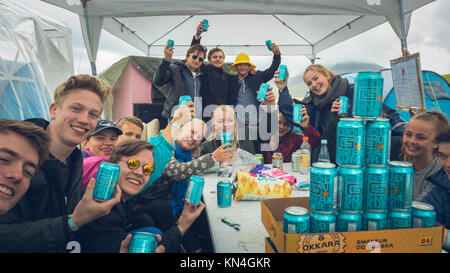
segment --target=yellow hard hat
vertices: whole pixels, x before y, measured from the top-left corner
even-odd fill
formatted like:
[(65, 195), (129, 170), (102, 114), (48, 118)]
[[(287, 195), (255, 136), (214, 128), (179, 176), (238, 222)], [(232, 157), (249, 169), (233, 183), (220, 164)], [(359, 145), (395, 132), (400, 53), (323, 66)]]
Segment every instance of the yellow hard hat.
[(234, 63), (231, 66), (231, 70), (235, 72), (236, 72), (236, 70), (235, 66), (238, 64), (250, 64), (251, 68), (250, 70), (254, 70), (256, 67), (252, 62), (251, 64), (248, 54), (244, 53), (240, 53), (236, 58)]

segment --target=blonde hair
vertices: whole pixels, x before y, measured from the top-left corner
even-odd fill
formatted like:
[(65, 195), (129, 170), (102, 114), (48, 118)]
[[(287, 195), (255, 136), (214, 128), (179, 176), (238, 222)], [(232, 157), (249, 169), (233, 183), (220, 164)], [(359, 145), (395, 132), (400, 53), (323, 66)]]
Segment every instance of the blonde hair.
[(66, 81), (62, 83), (55, 89), (54, 96), (54, 103), (60, 106), (64, 100), (64, 99), (72, 90), (77, 89), (85, 89), (91, 91), (99, 96), (99, 97), (104, 105), (107, 100), (111, 106), (112, 104), (112, 90), (108, 82), (102, 78), (96, 77), (86, 74), (82, 74), (69, 77)]
[(318, 64), (310, 64), (305, 70), (303, 76), (303, 80), (305, 81), (304, 77), (307, 72), (311, 70), (314, 71), (315, 71), (325, 76), (328, 80), (331, 83), (333, 79), (337, 76), (336, 73), (328, 69), (322, 65)]
[[(435, 136), (439, 135), (442, 131), (443, 130), (448, 127), (448, 120), (445, 116), (445, 115), (440, 112), (436, 111), (428, 111), (424, 112), (419, 112), (414, 115), (411, 119), (412, 120), (422, 120), (432, 124), (434, 130)], [(401, 158), (406, 161), (412, 162), (412, 158), (407, 154), (405, 150), (402, 142), (400, 157)], [(435, 154), (438, 151), (434, 151)], [(435, 141), (434, 139), (433, 137), (433, 141)]]
[(234, 110), (231, 106), (227, 105), (220, 105), (216, 107), (211, 116), (212, 125), (211, 128), (211, 133), (207, 140), (208, 141), (212, 140), (217, 138), (214, 124), (216, 119), (217, 113), (220, 111), (225, 111), (233, 115), (234, 121), (233, 135), (232, 144), (233, 151), (236, 151), (239, 146), (238, 138), (237, 119), (236, 114)]

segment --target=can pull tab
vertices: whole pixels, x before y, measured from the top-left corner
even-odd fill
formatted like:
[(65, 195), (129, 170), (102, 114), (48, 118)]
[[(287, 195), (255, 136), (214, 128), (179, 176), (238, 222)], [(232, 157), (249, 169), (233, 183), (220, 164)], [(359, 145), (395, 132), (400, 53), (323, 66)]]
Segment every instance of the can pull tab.
[(230, 221), (224, 217), (225, 218), (221, 218), (221, 221), (226, 224), (233, 228), (234, 229), (238, 231), (240, 231), (240, 224), (236, 223), (234, 223)]

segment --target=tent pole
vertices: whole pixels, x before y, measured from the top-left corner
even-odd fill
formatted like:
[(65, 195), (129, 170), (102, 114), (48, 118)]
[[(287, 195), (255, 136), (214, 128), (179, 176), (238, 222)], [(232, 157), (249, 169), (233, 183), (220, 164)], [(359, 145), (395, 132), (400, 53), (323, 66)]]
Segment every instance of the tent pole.
[(93, 61), (91, 61), (90, 64), (91, 64), (91, 68), (92, 74), (93, 76), (97, 76), (96, 65), (97, 64)]
[(183, 24), (194, 16), (195, 15), (191, 15), (189, 16), (185, 19), (170, 30), (155, 40), (149, 44), (149, 47), (156, 43), (157, 42), (171, 32)]
[(403, 0), (398, 0), (399, 10), (400, 14), (401, 34), (401, 39), (400, 37), (401, 43), (401, 48), (403, 56), (409, 55), (407, 45), (407, 41), (406, 36), (407, 38), (406, 30), (404, 14), (403, 9)]

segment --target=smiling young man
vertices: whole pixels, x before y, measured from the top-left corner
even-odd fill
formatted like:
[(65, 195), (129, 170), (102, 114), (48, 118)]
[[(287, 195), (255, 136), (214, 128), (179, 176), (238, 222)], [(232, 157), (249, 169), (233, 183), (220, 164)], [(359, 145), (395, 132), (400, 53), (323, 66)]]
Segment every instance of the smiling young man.
[(21, 121), (5, 119), (0, 119), (0, 215), (3, 215), (15, 206), (29, 188), (31, 177), (35, 174), (36, 170), (48, 158), (48, 151), (49, 139), (47, 134), (42, 128), (31, 123)]
[[(229, 83), (232, 75), (223, 69), (225, 58), (225, 53), (220, 47), (216, 47), (209, 50), (207, 57), (208, 63), (201, 66), (201, 70), (203, 74), (201, 78), (202, 81), (201, 86), (201, 92), (203, 111), (203, 119), (206, 123), (210, 119), (212, 111), (219, 105), (227, 105)], [(201, 40), (201, 36), (204, 31), (203, 26), (203, 21), (196, 27), (196, 33), (190, 45), (200, 44)]]
[(81, 199), (82, 156), (81, 152), (77, 147), (94, 129), (100, 116), (105, 101), (111, 93), (110, 87), (98, 78), (87, 75), (77, 75), (71, 77), (56, 88), (54, 95), (54, 101), (50, 107), (51, 122), (41, 119), (30, 119), (29, 121), (43, 128), (50, 136), (49, 157), (37, 170), (30, 182), (30, 186), (27, 192), (14, 208), (4, 215), (0, 216), (0, 252), (67, 252), (67, 243), (73, 238), (75, 231), (96, 218), (106, 215), (120, 199), (120, 190), (116, 191), (113, 199), (106, 202), (97, 202), (91, 197), (95, 183), (91, 183), (86, 192)]
[(123, 134), (119, 135), (117, 143), (118, 144), (123, 141), (133, 139), (138, 140), (142, 138), (144, 127), (142, 120), (140, 118), (133, 116), (129, 116), (120, 119), (116, 121), (116, 125), (122, 130)]
[[(172, 58), (174, 51), (174, 47), (168, 48), (167, 44), (164, 50), (164, 58), (156, 71), (154, 77), (154, 84), (162, 86), (167, 84), (168, 92), (163, 109), (162, 116), (168, 120), (170, 119), (174, 111), (174, 107), (178, 105), (180, 96), (187, 95), (191, 97), (194, 102), (198, 102), (201, 97), (201, 73), (200, 68), (206, 56), (207, 48), (198, 44), (192, 46), (187, 50), (185, 60), (172, 63)], [(197, 110), (201, 111), (201, 107), (199, 105), (195, 105)]]

